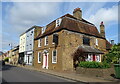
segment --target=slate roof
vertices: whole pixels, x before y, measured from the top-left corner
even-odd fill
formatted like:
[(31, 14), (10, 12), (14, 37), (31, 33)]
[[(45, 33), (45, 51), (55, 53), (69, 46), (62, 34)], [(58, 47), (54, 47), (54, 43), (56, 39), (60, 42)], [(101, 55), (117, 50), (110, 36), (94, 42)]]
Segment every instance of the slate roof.
[(85, 34), (98, 37), (101, 38), (103, 38), (98, 31), (94, 24), (91, 23), (83, 19), (81, 20), (79, 20), (72, 15), (68, 14), (65, 15), (59, 18), (62, 18), (62, 21), (60, 26), (56, 27), (55, 28), (56, 22), (56, 20), (55, 20), (46, 26), (47, 27), (45, 32), (41, 35), (40, 33), (35, 39), (38, 39), (43, 37), (47, 35), (49, 35), (53, 33), (61, 30), (64, 29), (71, 31)]
[(84, 45), (82, 45), (77, 48), (82, 49), (84, 53), (90, 53), (101, 54), (105, 54), (103, 52), (93, 47)]
[(23, 33), (19, 36), (21, 36), (26, 33), (33, 29), (34, 28), (38, 27), (41, 28), (42, 28), (42, 27), (34, 25), (35, 26), (33, 26), (28, 29)]

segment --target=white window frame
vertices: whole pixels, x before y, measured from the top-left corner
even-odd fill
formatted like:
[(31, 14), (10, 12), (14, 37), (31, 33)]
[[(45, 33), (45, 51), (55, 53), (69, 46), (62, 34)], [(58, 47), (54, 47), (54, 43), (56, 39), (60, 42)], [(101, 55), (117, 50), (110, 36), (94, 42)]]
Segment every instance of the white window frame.
[(38, 47), (41, 47), (42, 43), (42, 39), (40, 38), (38, 41)]
[(88, 54), (87, 62), (88, 61), (90, 61), (91, 62), (93, 58), (92, 59), (92, 54)]
[[(100, 54), (96, 54), (96, 62), (101, 62), (101, 55)], [(97, 58), (98, 58), (98, 59), (97, 60)]]
[(46, 26), (42, 27), (42, 35), (45, 31), (46, 29)]
[[(60, 18), (59, 17), (56, 21), (56, 27), (60, 26), (62, 19)], [(58, 23), (58, 21), (59, 21), (59, 22)]]
[[(41, 52), (38, 52), (38, 63), (41, 63), (41, 61), (39, 61), (39, 58), (40, 58), (40, 60), (41, 60), (41, 55), (43, 54)], [(41, 55), (39, 55), (40, 53)], [(40, 56), (40, 57), (39, 57)]]
[[(53, 50), (52, 53), (52, 63), (57, 63), (57, 50)], [(56, 62), (53, 61), (53, 51), (56, 51)]]
[(48, 37), (47, 35), (45, 38), (45, 46), (49, 44), (46, 44), (46, 40)]
[(98, 39), (96, 37), (96, 44), (98, 47)]

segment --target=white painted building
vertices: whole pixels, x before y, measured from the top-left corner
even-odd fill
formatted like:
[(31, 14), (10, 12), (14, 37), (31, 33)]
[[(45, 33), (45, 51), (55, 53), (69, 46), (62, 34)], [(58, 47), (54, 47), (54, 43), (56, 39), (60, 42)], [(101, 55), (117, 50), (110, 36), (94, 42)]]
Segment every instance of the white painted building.
[(24, 62), (24, 54), (26, 50), (26, 33), (24, 33), (20, 35), (19, 44), (19, 56), (18, 63), (21, 64)]
[(31, 28), (27, 31), (26, 32), (26, 46), (25, 44), (26, 48), (25, 46), (26, 50), (25, 48), (26, 52), (25, 50), (24, 62), (28, 65), (32, 65), (33, 61), (33, 54), (34, 40), (34, 29), (36, 28)]
[(24, 63), (28, 65), (32, 65), (33, 63), (33, 55), (34, 41), (34, 35), (35, 29), (40, 28), (42, 28), (38, 26), (34, 26), (32, 27), (27, 30), (21, 35), (20, 36), (20, 41), (19, 46), (20, 44), (19, 49), (19, 57), (20, 63)]
[(24, 33), (20, 35), (20, 39), (19, 42), (20, 40), (19, 45), (19, 53), (25, 52), (26, 50), (26, 33)]

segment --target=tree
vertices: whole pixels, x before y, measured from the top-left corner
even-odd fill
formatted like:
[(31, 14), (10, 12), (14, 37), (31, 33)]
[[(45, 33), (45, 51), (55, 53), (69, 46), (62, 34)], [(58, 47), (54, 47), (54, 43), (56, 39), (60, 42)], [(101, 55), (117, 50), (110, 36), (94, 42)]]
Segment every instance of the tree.
[(85, 55), (83, 50), (79, 48), (72, 54), (74, 66), (76, 68), (80, 62), (81, 61), (85, 61)]
[(119, 44), (115, 44), (114, 47), (113, 45), (109, 53), (105, 55), (105, 57), (104, 61), (107, 61), (109, 63), (118, 63), (120, 59), (120, 43), (117, 43)]

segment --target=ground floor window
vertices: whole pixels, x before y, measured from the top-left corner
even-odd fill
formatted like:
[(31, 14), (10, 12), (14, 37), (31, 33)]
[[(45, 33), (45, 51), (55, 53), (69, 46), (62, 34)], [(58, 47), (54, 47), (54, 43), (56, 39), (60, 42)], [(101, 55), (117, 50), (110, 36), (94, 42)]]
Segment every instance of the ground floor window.
[(101, 62), (101, 55), (99, 54), (87, 54), (86, 62), (87, 61), (92, 61)]
[(52, 53), (52, 63), (57, 63), (57, 50), (53, 50)]
[(41, 63), (41, 52), (38, 52), (38, 63)]

